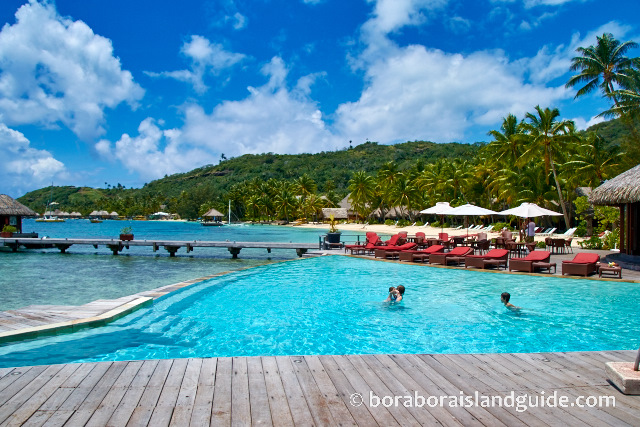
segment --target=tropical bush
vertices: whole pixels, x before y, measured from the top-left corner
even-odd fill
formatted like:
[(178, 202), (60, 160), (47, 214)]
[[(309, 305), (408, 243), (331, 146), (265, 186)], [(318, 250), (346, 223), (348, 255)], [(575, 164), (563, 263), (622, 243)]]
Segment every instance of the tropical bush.
[(17, 232), (17, 228), (14, 226), (7, 224), (3, 226), (2, 232), (10, 232), (12, 233)]
[(603, 242), (599, 237), (594, 235), (595, 236), (592, 236), (588, 239), (583, 241), (579, 241), (578, 244), (581, 248), (586, 249), (603, 249)]

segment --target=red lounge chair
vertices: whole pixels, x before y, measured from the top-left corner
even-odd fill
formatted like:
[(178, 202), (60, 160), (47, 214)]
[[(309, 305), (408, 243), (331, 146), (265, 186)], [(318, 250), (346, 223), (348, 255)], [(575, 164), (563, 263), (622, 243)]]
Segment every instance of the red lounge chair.
[(375, 248), (374, 253), (375, 258), (381, 257), (382, 258), (397, 257), (401, 251), (413, 249), (417, 246), (416, 243), (409, 242), (399, 246), (379, 246)]
[(458, 264), (463, 261), (466, 256), (473, 253), (473, 248), (465, 246), (458, 246), (447, 253), (436, 253), (432, 254), (429, 258), (429, 264), (437, 264), (448, 265), (449, 262), (454, 262)]
[(402, 237), (403, 236), (399, 233), (394, 235), (391, 238), (383, 243), (386, 246), (395, 246)]
[(587, 253), (577, 253), (573, 260), (566, 260), (562, 262), (562, 275), (566, 274), (573, 275), (580, 275), (587, 276), (592, 273), (595, 273), (596, 269), (596, 264), (600, 258), (599, 254)]
[(509, 262), (509, 271), (522, 271), (532, 273), (535, 267), (532, 263), (549, 263), (551, 253), (548, 251), (535, 251), (530, 253), (524, 258), (512, 258)]
[(443, 252), (445, 246), (439, 245), (433, 245), (424, 250), (409, 250), (401, 251), (399, 255), (399, 261), (409, 261), (413, 262), (418, 261), (425, 262), (423, 261), (428, 260), (430, 255), (434, 253)]
[(493, 249), (484, 255), (469, 255), (465, 257), (465, 268), (470, 267), (475, 267), (485, 269), (488, 267), (498, 267), (503, 266), (506, 270), (509, 251), (506, 249)]
[(373, 232), (366, 232), (366, 239), (364, 243), (360, 244), (345, 245), (345, 252), (350, 249), (352, 255), (356, 250), (356, 254), (359, 250), (363, 250), (367, 248), (367, 246), (373, 246), (377, 244), (381, 244), (381, 241), (377, 233)]

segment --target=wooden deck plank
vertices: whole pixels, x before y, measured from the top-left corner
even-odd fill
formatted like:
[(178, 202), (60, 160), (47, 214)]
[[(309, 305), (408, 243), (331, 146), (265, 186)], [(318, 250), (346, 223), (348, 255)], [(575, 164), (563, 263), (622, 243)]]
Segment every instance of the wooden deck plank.
[(303, 359), (310, 373), (313, 377), (320, 392), (327, 403), (334, 420), (340, 425), (347, 425), (356, 426), (358, 425), (348, 408), (347, 404), (351, 405), (343, 400), (340, 393), (336, 388), (321, 362), (318, 356), (305, 356)]
[[(434, 372), (422, 361), (418, 358), (412, 355), (389, 355), (388, 357), (392, 358), (399, 367), (430, 396), (445, 396), (449, 394), (444, 390), (448, 387), (445, 379), (433, 378)], [(456, 421), (466, 426), (482, 424), (471, 413), (464, 408), (447, 406), (445, 408), (452, 416)]]
[[(368, 366), (361, 356), (355, 355), (348, 358), (352, 365), (369, 386), (368, 389), (364, 395), (364, 399), (367, 404), (369, 403), (368, 397), (372, 394), (381, 397), (394, 395), (376, 373), (370, 370)], [(401, 408), (391, 405), (392, 406), (385, 407), (398, 423), (403, 426), (417, 426), (421, 424), (413, 415)]]
[(142, 366), (143, 361), (134, 361), (127, 363), (125, 368), (116, 380), (98, 407), (85, 425), (89, 427), (94, 426), (100, 427), (106, 425), (108, 421), (112, 416), (120, 404), (128, 390), (128, 388)]
[[(58, 365), (58, 367), (62, 366), (62, 368), (44, 384), (41, 385), (35, 392), (31, 394), (23, 401), (18, 400), (16, 401), (10, 400), (4, 407), (13, 412), (8, 421), (8, 425), (21, 425), (34, 415), (43, 403), (47, 401), (63, 382), (80, 366), (74, 363), (69, 365)], [(44, 418), (43, 414), (39, 414), (34, 418), (41, 419), (43, 423), (48, 417)], [(25, 390), (32, 385), (30, 384)], [(34, 383), (38, 383), (36, 380)], [(14, 406), (16, 404), (19, 406)]]
[(275, 357), (261, 357), (262, 367), (269, 406), (273, 425), (278, 426), (289, 427), (294, 426), (294, 423), (280, 375)]
[(194, 404), (190, 422), (190, 426), (209, 426), (211, 418), (214, 391), (215, 377), (217, 358), (205, 358), (202, 362), (199, 376)]
[[(374, 355), (365, 355), (361, 356), (364, 363), (369, 366), (369, 369), (377, 375), (391, 393), (387, 396), (415, 396), (416, 392), (423, 396), (427, 392), (416, 383), (410, 384), (401, 381), (391, 373), (394, 363), (390, 363), (387, 358), (384, 363)], [(421, 425), (444, 425), (443, 422), (436, 418), (432, 412), (427, 411), (412, 404), (403, 409), (411, 414)], [(402, 410), (402, 404), (399, 399), (399, 405), (394, 405)]]
[(117, 361), (119, 362), (112, 362), (107, 370), (97, 383), (86, 396), (86, 397), (78, 407), (78, 408), (69, 420), (70, 425), (84, 425), (92, 416), (117, 379), (124, 370), (129, 362)]
[(127, 426), (132, 426), (147, 425), (158, 402), (159, 397), (162, 391), (162, 388), (170, 372), (174, 360), (160, 360), (156, 365), (144, 391), (130, 417)]
[(273, 425), (269, 406), (269, 402), (261, 358), (257, 357), (247, 358), (247, 369), (249, 385), (250, 410), (251, 414), (251, 425), (269, 426)]
[[(338, 425), (337, 421), (333, 418), (327, 401), (322, 394), (318, 386), (305, 361), (303, 356), (295, 356), (290, 358), (291, 365), (295, 373), (312, 415), (317, 425)], [(350, 416), (347, 410), (347, 415)]]
[(187, 426), (190, 422), (195, 401), (202, 362), (202, 359), (194, 358), (189, 358), (183, 379), (181, 384), (173, 413), (169, 425), (172, 426)]
[(366, 406), (371, 415), (380, 426), (399, 426), (400, 424), (390, 412), (384, 406), (380, 405), (376, 407), (370, 407), (367, 400), (371, 389), (369, 385), (352, 364), (347, 356), (336, 356), (331, 357), (353, 388), (354, 392), (354, 396), (359, 402), (362, 401), (362, 406)]
[(291, 363), (291, 359), (287, 356), (276, 356), (276, 362), (291, 413), (295, 425), (315, 425), (312, 414), (294, 371)]
[(215, 386), (212, 405), (211, 424), (218, 426), (231, 426), (231, 416), (232, 370), (232, 358), (224, 358), (218, 358), (217, 362), (215, 380)]
[(173, 412), (176, 406), (177, 399), (180, 391), (180, 386), (184, 377), (188, 363), (188, 359), (175, 359), (168, 374), (159, 396), (158, 401), (149, 421), (149, 425), (160, 427), (169, 425)]
[[(47, 365), (40, 366), (17, 368), (9, 374), (5, 375), (1, 380), (1, 385), (4, 386), (0, 394), (0, 405), (4, 405), (8, 401), (17, 393), (18, 393), (25, 387), (35, 378), (47, 369), (49, 369)], [(0, 417), (0, 423), (4, 420)]]
[(231, 391), (231, 426), (246, 426), (251, 424), (251, 410), (249, 394), (249, 385), (248, 376), (247, 359), (242, 357), (232, 357), (232, 364)]
[[(393, 357), (389, 355), (375, 355), (375, 357), (386, 371), (408, 389), (409, 393), (417, 393), (422, 397), (426, 398), (430, 395), (429, 391), (420, 384), (397, 363), (398, 357)], [(463, 425), (458, 419), (445, 409), (439, 406), (435, 406), (434, 408), (429, 408), (429, 411), (438, 422), (444, 426), (448, 426), (453, 427)]]
[(320, 363), (335, 388), (339, 396), (342, 400), (354, 419), (358, 424), (370, 426), (379, 425), (373, 417), (366, 406), (358, 401), (353, 400), (355, 389), (343, 373), (331, 356), (305, 356), (311, 367), (315, 366), (315, 359)]

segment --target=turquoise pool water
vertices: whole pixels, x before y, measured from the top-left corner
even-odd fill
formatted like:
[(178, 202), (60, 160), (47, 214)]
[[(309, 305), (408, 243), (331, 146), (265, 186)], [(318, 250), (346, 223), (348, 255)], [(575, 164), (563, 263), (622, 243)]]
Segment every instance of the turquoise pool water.
[[(155, 253), (149, 247), (141, 248), (132, 247), (115, 257), (107, 247), (72, 246), (65, 255), (54, 249), (21, 251), (15, 255), (6, 248), (0, 252), (0, 311), (12, 310), (30, 305), (80, 305), (99, 299), (113, 299), (162, 286), (221, 272), (257, 266), (273, 261), (296, 258), (294, 250), (273, 250), (270, 255), (265, 249), (242, 249), (239, 259), (233, 260), (225, 248), (197, 248), (188, 254), (183, 248), (177, 252), (176, 258), (170, 258), (164, 248)], [(121, 228), (131, 226), (137, 239), (204, 240), (223, 241), (227, 240), (246, 241), (302, 242), (309, 243), (318, 242), (319, 230), (289, 227), (260, 225), (221, 227), (204, 227), (198, 223), (163, 221), (107, 221), (95, 225), (86, 220), (69, 220), (63, 223), (40, 223), (28, 219), (23, 221), (23, 230), (54, 238), (116, 238)]]
[[(0, 367), (71, 362), (196, 357), (317, 354), (426, 353), (524, 352), (635, 349), (640, 343), (640, 324), (636, 321), (640, 299), (640, 284), (566, 279), (488, 273), (381, 262), (336, 256), (300, 260), (262, 266), (209, 280), (159, 300), (150, 308), (140, 310), (103, 328), (0, 347)], [(398, 304), (384, 303), (389, 285), (406, 285), (405, 301)], [(513, 303), (524, 308), (521, 312), (510, 312), (499, 302), (502, 291), (511, 292)]]

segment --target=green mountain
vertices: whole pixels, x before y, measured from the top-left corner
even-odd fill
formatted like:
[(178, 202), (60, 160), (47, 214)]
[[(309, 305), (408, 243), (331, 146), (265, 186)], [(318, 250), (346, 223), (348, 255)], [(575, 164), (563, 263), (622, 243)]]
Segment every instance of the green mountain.
[(381, 145), (374, 142), (368, 142), (355, 147), (338, 151), (313, 154), (282, 155), (271, 153), (255, 155), (249, 154), (225, 160), (217, 165), (207, 165), (188, 172), (171, 175), (148, 183), (139, 189), (125, 189), (120, 186), (106, 189), (96, 189), (84, 187), (48, 187), (27, 193), (17, 200), (38, 212), (43, 212), (48, 200), (56, 201), (61, 210), (76, 211), (86, 214), (96, 209), (124, 211), (114, 204), (114, 198), (123, 201), (123, 206), (144, 202), (151, 212), (172, 199), (192, 197), (197, 200), (223, 201), (223, 197), (233, 185), (256, 178), (262, 180), (277, 179), (294, 180), (305, 173), (317, 183), (319, 192), (324, 193), (331, 189), (341, 196), (347, 193), (348, 182), (355, 171), (363, 170), (373, 175), (385, 162), (395, 161), (401, 169), (407, 168), (418, 160), (428, 163), (441, 158), (472, 158), (479, 149), (480, 144), (447, 143), (443, 144), (421, 141), (415, 141), (392, 145)]

